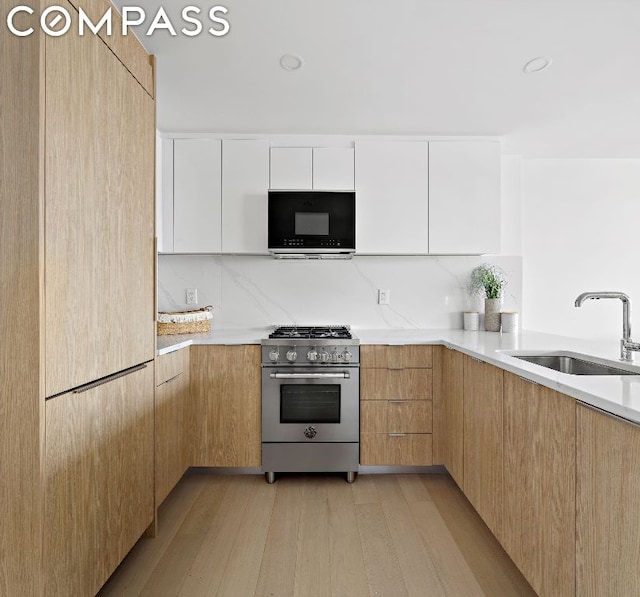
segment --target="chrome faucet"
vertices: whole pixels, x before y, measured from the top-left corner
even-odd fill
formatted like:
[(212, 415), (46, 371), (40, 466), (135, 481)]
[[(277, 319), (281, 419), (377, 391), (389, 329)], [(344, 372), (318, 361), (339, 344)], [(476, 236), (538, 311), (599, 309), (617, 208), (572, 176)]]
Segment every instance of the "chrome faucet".
[(581, 294), (575, 299), (575, 307), (581, 307), (584, 301), (588, 299), (596, 299), (607, 298), (620, 299), (623, 304), (623, 336), (620, 342), (621, 350), (621, 360), (629, 361), (633, 360), (632, 351), (640, 351), (640, 343), (633, 342), (631, 339), (631, 302), (629, 297), (625, 294), (621, 292), (607, 291), (601, 292), (586, 292)]

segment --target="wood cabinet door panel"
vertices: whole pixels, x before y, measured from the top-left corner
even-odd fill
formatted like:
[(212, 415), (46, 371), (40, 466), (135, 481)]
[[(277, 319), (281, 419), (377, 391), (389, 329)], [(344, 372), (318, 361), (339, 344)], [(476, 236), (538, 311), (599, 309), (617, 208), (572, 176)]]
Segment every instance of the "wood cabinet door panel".
[(431, 368), (433, 365), (433, 346), (429, 345), (364, 345), (360, 349), (361, 368)]
[(362, 400), (360, 406), (361, 433), (384, 433), (432, 433), (432, 401), (424, 400), (398, 401)]
[(640, 518), (639, 514), (640, 494), (640, 428), (636, 425), (577, 404), (577, 475), (576, 480), (577, 514), (576, 519), (577, 551), (576, 595), (590, 597), (640, 595), (640, 576), (638, 572), (638, 559), (640, 552)]
[(91, 35), (78, 36), (70, 33), (60, 37), (46, 37), (45, 142), (45, 317), (46, 396), (50, 396), (154, 358), (155, 352), (154, 261), (154, 102), (100, 39)]
[(429, 466), (433, 463), (432, 454), (432, 434), (412, 434), (392, 435), (381, 433), (361, 433), (360, 448), (360, 464), (375, 466)]
[(463, 487), (464, 455), (464, 390), (463, 386), (464, 366), (464, 354), (455, 350), (440, 346), (440, 368), (434, 367), (434, 393), (433, 397), (434, 411), (434, 461), (439, 464), (443, 464), (459, 487)]
[(186, 376), (188, 379), (189, 357), (189, 348), (184, 348), (156, 357), (156, 385), (158, 386), (170, 379), (181, 373), (187, 372)]
[(432, 400), (432, 369), (365, 369), (360, 371), (361, 400)]
[(47, 595), (65, 597), (69, 595), (94, 595), (118, 565), (154, 518), (153, 482), (154, 420), (153, 404), (154, 390), (153, 367), (147, 367), (84, 392), (64, 394), (46, 402), (46, 430), (45, 459), (46, 491), (44, 536)]
[(191, 389), (189, 422), (190, 462), (195, 466), (248, 467), (261, 465), (261, 391), (260, 346), (254, 345), (222, 346), (218, 345), (191, 346)]
[(503, 370), (470, 357), (464, 356), (464, 456), (463, 485), (464, 493), (496, 537), (500, 540), (502, 533), (503, 457)]
[(575, 595), (575, 466), (575, 399), (526, 380), (504, 371), (504, 511), (502, 545), (539, 595)]

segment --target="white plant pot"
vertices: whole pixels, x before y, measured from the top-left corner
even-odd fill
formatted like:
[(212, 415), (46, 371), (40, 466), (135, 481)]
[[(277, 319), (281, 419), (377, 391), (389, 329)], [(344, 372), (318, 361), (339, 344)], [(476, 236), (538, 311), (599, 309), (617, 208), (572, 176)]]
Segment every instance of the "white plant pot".
[(501, 298), (493, 299), (486, 298), (485, 301), (485, 311), (484, 326), (486, 331), (499, 332), (501, 328), (501, 314), (502, 300)]

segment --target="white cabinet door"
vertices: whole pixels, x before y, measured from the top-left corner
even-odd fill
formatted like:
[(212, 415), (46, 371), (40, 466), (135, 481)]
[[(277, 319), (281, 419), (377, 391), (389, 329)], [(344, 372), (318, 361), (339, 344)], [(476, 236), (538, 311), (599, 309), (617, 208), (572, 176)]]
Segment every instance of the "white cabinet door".
[(174, 244), (173, 231), (173, 211), (174, 203), (173, 194), (174, 190), (173, 185), (173, 139), (164, 139), (156, 136), (156, 232), (158, 245), (157, 250), (161, 253), (172, 253)]
[(270, 151), (270, 189), (287, 190), (294, 189), (299, 190), (312, 188), (312, 148), (286, 147), (272, 147)]
[(428, 250), (428, 198), (429, 178), (427, 142), (415, 141), (367, 141), (356, 142), (355, 160), (356, 166), (356, 253), (383, 254), (426, 254)]
[(500, 252), (501, 207), (500, 172), (500, 144), (496, 141), (439, 141), (429, 143), (429, 252), (439, 254), (476, 254)]
[(269, 142), (265, 140), (223, 140), (222, 152), (222, 253), (258, 253), (267, 254), (267, 202), (269, 183)]
[(214, 139), (174, 139), (174, 253), (219, 253), (221, 249), (221, 141)]
[(354, 148), (322, 147), (320, 148), (313, 148), (313, 190), (354, 190)]

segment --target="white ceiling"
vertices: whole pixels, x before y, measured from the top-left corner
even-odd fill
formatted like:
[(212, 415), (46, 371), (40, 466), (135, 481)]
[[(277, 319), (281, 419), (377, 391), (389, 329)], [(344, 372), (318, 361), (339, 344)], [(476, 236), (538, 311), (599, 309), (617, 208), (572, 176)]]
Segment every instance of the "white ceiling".
[[(157, 57), (157, 127), (164, 132), (467, 135), (502, 135), (506, 151), (532, 157), (640, 157), (640, 0), (322, 0), (221, 0), (217, 2), (141, 0), (151, 19), (159, 6), (164, 5), (178, 29), (186, 24), (179, 17), (182, 6), (199, 5), (204, 11), (216, 4), (227, 6), (231, 31), (223, 38), (205, 34), (193, 38), (160, 30), (148, 37), (137, 31), (145, 47)], [(521, 70), (526, 61), (540, 55), (552, 56), (553, 64), (543, 72), (526, 75)], [(298, 72), (283, 71), (278, 61), (284, 53), (299, 54), (305, 62)]]

